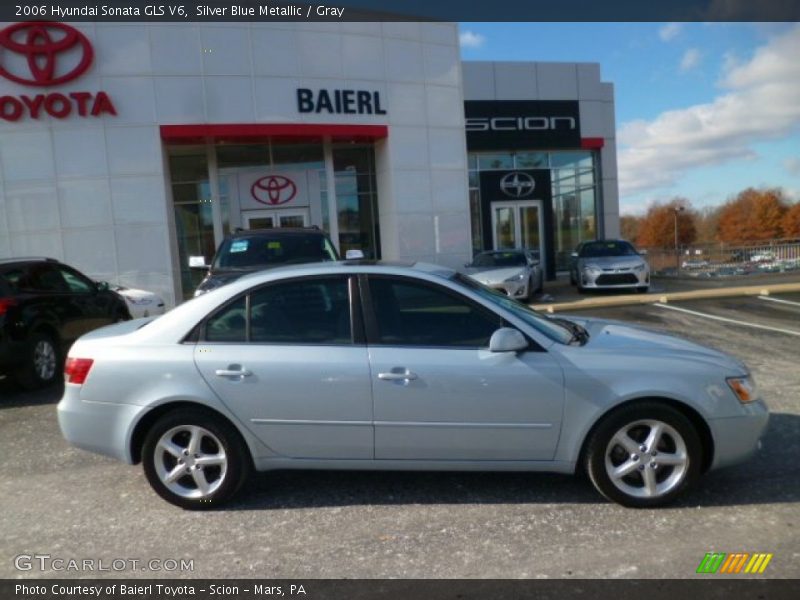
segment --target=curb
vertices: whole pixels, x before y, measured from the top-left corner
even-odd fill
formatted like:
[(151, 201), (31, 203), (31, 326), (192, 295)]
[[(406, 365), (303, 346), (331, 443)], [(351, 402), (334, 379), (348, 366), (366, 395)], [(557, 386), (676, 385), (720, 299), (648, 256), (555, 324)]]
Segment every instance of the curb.
[(800, 292), (800, 283), (786, 283), (782, 284), (745, 286), (676, 292), (660, 294), (640, 294), (586, 299), (574, 302), (534, 305), (530, 305), (533, 309), (550, 313), (562, 311), (580, 310), (586, 308), (611, 307), (642, 304), (665, 303), (698, 299), (721, 298), (727, 297), (768, 295), (780, 293)]

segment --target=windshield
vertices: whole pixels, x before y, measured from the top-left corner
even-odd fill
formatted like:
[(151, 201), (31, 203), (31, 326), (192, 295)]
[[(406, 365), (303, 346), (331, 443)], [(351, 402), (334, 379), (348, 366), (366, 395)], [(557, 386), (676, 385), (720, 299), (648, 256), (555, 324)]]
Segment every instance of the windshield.
[(554, 341), (568, 345), (573, 338), (573, 334), (568, 327), (538, 313), (527, 306), (512, 299), (502, 293), (482, 285), (470, 277), (457, 273), (450, 278), (455, 282), (459, 283), (493, 303), (507, 310)]
[(618, 256), (634, 256), (639, 254), (629, 242), (621, 241), (598, 241), (594, 242), (586, 243), (581, 249), (579, 256), (581, 258), (615, 257)]
[(230, 238), (225, 240), (214, 258), (213, 269), (247, 269), (255, 267), (283, 265), (301, 263), (339, 260), (336, 251), (325, 235), (300, 233), (296, 234), (261, 235), (249, 237)]
[(523, 253), (519, 252), (487, 252), (479, 254), (475, 257), (471, 266), (476, 267), (507, 267), (524, 266), (528, 263)]

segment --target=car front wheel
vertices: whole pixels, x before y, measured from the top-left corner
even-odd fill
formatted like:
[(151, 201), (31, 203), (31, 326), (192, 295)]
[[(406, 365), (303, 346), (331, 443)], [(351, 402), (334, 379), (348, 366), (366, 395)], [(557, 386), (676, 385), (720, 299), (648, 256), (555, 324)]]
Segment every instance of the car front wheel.
[(588, 442), (585, 466), (592, 482), (598, 491), (609, 499), (629, 507), (651, 507), (663, 505), (672, 501), (685, 489), (695, 482), (700, 473), (702, 460), (702, 444), (694, 426), (686, 416), (668, 405), (655, 402), (643, 402), (624, 407), (614, 412), (602, 421)]
[(184, 509), (197, 510), (215, 508), (233, 497), (249, 475), (250, 465), (247, 448), (238, 432), (229, 424), (200, 409), (182, 409), (167, 414), (160, 418), (147, 434), (144, 442), (142, 455), (145, 474), (151, 486), (165, 500)]
[(47, 386), (55, 382), (60, 373), (61, 362), (57, 344), (51, 336), (43, 333), (34, 333), (30, 338), (28, 345), (28, 355), (24, 364), (17, 376), (17, 380), (23, 388), (32, 390)]

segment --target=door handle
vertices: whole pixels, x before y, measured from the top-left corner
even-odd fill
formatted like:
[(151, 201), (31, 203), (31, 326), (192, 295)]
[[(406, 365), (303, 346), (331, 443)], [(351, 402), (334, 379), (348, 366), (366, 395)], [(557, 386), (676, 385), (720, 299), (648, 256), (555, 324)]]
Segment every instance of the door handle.
[(378, 374), (378, 379), (386, 381), (407, 381), (414, 380), (418, 379), (418, 375), (406, 369), (404, 372), (386, 372)]
[(250, 376), (254, 373), (246, 369), (233, 370), (229, 369), (217, 369), (215, 372), (216, 375), (220, 377), (243, 377)]

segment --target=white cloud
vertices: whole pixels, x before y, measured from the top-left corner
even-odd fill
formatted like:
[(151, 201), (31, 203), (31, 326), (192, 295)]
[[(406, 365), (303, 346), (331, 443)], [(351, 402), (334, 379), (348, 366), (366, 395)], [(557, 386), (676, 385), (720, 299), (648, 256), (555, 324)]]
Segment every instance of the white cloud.
[(459, 38), (460, 46), (463, 48), (480, 48), (486, 43), (486, 38), (483, 34), (476, 33), (470, 30), (467, 30), (460, 33)]
[(700, 63), (702, 55), (698, 49), (694, 48), (690, 48), (685, 51), (680, 63), (680, 70), (683, 72), (689, 71), (697, 67)]
[(791, 157), (783, 160), (783, 165), (786, 171), (790, 174), (796, 176), (800, 176), (800, 157)]
[(683, 26), (681, 23), (676, 23), (672, 22), (665, 25), (660, 28), (658, 33), (661, 40), (666, 42), (671, 40), (675, 38), (681, 31)]
[(620, 193), (628, 194), (665, 188), (673, 184), (691, 169), (754, 157), (753, 143), (792, 135), (800, 123), (800, 49), (800, 25), (795, 25), (788, 31), (771, 39), (756, 51), (750, 60), (743, 63), (730, 62), (719, 84), (728, 91), (710, 102), (664, 112), (651, 121), (640, 120), (626, 123), (619, 128), (618, 137), (622, 147), (619, 158)]

